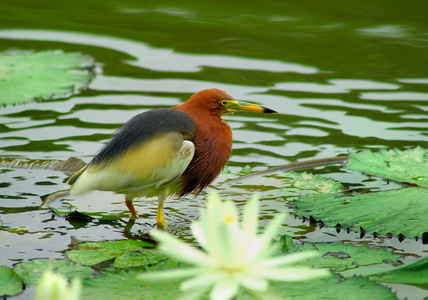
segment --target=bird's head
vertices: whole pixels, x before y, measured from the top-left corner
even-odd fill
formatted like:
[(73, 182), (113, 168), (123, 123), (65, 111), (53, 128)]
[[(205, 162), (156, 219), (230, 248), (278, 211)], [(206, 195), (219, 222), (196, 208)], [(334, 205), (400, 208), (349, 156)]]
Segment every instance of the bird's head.
[(236, 100), (224, 91), (217, 89), (207, 89), (199, 92), (195, 94), (184, 104), (181, 106), (187, 106), (193, 111), (202, 111), (219, 116), (230, 114), (241, 111), (244, 111), (260, 113), (278, 113), (271, 109), (255, 104), (239, 100)]

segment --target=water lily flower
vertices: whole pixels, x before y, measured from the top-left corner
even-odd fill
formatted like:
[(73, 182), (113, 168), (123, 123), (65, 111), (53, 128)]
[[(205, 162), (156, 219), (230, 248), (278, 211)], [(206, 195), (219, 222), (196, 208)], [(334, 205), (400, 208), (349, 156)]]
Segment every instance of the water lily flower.
[(64, 276), (60, 274), (56, 274), (51, 271), (45, 271), (41, 278), (36, 287), (34, 296), (34, 300), (79, 300), (81, 292), (81, 286), (82, 286), (80, 278), (76, 278), (72, 280), (70, 286), (67, 280)]
[(211, 193), (208, 197), (207, 210), (201, 210), (200, 219), (192, 223), (192, 233), (203, 250), (193, 247), (165, 232), (157, 230), (151, 230), (150, 235), (159, 242), (158, 249), (174, 259), (192, 265), (192, 267), (165, 271), (147, 272), (139, 275), (139, 279), (146, 281), (155, 281), (184, 280), (179, 287), (183, 293), (179, 299), (197, 299), (209, 291), (209, 298), (213, 300), (224, 300), (233, 299), (238, 293), (240, 288), (259, 299), (272, 299), (273, 295), (269, 288), (269, 281), (280, 281), (291, 282), (324, 277), (331, 275), (328, 270), (291, 266), (295, 263), (317, 255), (315, 251), (276, 256), (278, 249), (273, 240), (286, 215), (280, 214), (274, 218), (266, 228), (263, 234), (258, 234), (259, 204), (258, 197), (254, 196), (245, 206), (241, 223), (238, 216), (237, 208), (232, 201), (222, 202), (216, 193)]

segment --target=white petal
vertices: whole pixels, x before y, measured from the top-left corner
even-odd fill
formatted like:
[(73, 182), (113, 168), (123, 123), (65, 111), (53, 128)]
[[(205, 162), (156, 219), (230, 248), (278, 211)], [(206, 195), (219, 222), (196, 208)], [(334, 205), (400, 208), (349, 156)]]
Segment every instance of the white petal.
[(284, 213), (280, 213), (270, 222), (266, 228), (264, 233), (263, 234), (263, 238), (268, 241), (271, 241), (276, 235), (280, 227), (284, 220), (286, 214)]
[(269, 258), (257, 263), (256, 268), (265, 268), (273, 266), (278, 266), (286, 264), (294, 263), (314, 257), (319, 256), (320, 256), (320, 253), (316, 251), (306, 251), (304, 252), (295, 253)]
[(218, 227), (221, 223), (222, 215), (222, 203), (216, 192), (211, 192), (208, 197), (208, 200), (206, 213), (206, 217), (200, 225), (203, 231), (204, 236), (206, 244), (206, 249), (210, 254), (214, 260), (220, 260), (218, 252), (222, 250), (222, 246), (219, 242), (218, 237), (219, 239)]
[(263, 243), (265, 242), (260, 238), (257, 238), (251, 241), (247, 241), (250, 243), (247, 250), (246, 257), (246, 262), (249, 264), (251, 264), (254, 259), (259, 257), (260, 250), (265, 247)]
[(222, 274), (217, 272), (209, 272), (205, 271), (200, 273), (196, 276), (185, 281), (181, 283), (180, 288), (183, 291), (195, 290), (201, 288), (208, 288), (212, 286), (213, 284), (221, 278)]
[(68, 293), (68, 286), (67, 279), (62, 275), (56, 274), (49, 270), (44, 272), (36, 287), (35, 292), (34, 299), (38, 300), (51, 299), (65, 299)]
[(194, 265), (211, 267), (213, 264), (211, 259), (203, 252), (191, 246), (185, 245), (180, 245), (162, 244), (157, 247), (157, 249), (172, 258), (179, 261)]
[(174, 237), (167, 233), (157, 230), (153, 230), (149, 232), (151, 236), (160, 243), (157, 248), (162, 252), (175, 259), (181, 261), (191, 264), (211, 265), (211, 260), (207, 257), (205, 253), (200, 250), (188, 245), (182, 241)]
[(215, 202), (221, 202), (221, 199), (217, 192), (215, 190), (211, 190), (208, 195), (207, 198), (208, 202), (214, 203)]
[(195, 222), (200, 223), (206, 223), (207, 217), (207, 209), (202, 207), (200, 209), (200, 213), (199, 217), (197, 221), (193, 221)]
[(250, 290), (261, 291), (265, 291), (268, 289), (269, 285), (268, 281), (262, 277), (260, 276), (255, 276), (251, 274), (235, 274), (235, 277), (243, 288)]
[(197, 300), (201, 298), (201, 296), (205, 294), (209, 289), (210, 288), (197, 288), (199, 289), (189, 290), (187, 291), (182, 293), (176, 300)]
[(299, 267), (301, 268), (296, 267), (296, 268), (272, 269), (266, 268), (268, 269), (261, 269), (257, 271), (257, 274), (263, 276), (267, 279), (278, 281), (294, 282), (297, 281), (308, 280), (318, 278), (326, 277), (331, 275), (330, 271), (326, 269), (317, 269), (307, 268)]
[(67, 299), (72, 300), (77, 300), (81, 299), (82, 283), (82, 281), (80, 277), (76, 277), (71, 280), (70, 287), (68, 295), (70, 297)]
[[(222, 203), (221, 200), (219, 196), (216, 191), (212, 191), (208, 194), (207, 199), (207, 206), (206, 213), (207, 219), (211, 219), (212, 218), (212, 214), (216, 212), (219, 208), (221, 211), (221, 207)], [(211, 220), (206, 220), (209, 221)]]
[(279, 228), (283, 221), (285, 216), (285, 213), (280, 213), (282, 214), (279, 214), (270, 222), (266, 228), (264, 233), (261, 237), (260, 246), (257, 252), (258, 253), (254, 253), (254, 257), (249, 257), (250, 260), (257, 260), (262, 259), (271, 255), (274, 249), (275, 251), (275, 247), (272, 246), (272, 243), (273, 239), (277, 233)]
[(249, 246), (247, 252), (246, 257), (247, 265), (250, 265), (258, 261), (263, 261), (271, 257), (277, 252), (278, 252), (278, 246), (277, 244), (273, 244), (271, 240), (266, 240), (262, 237), (260, 238), (254, 239)]
[(193, 235), (196, 239), (199, 244), (200, 244), (202, 248), (207, 249), (207, 244), (205, 234), (203, 228), (203, 224), (200, 222), (192, 222), (191, 226), (191, 230)]
[(230, 225), (235, 224), (237, 227), (238, 223), (238, 218), (239, 220), (237, 209), (233, 201), (224, 201), (222, 207), (222, 219), (219, 221), (224, 222)]
[(137, 275), (137, 279), (144, 281), (154, 282), (159, 281), (170, 281), (179, 280), (197, 275), (197, 274), (201, 273), (201, 269), (197, 268), (190, 268), (186, 269), (181, 269), (162, 271), (145, 272)]
[(236, 237), (237, 232), (239, 233), (238, 223), (237, 222), (230, 224), (223, 221), (223, 215), (219, 206), (211, 208), (214, 210), (209, 210), (211, 220), (207, 220), (208, 223), (199, 225), (203, 228), (207, 251), (209, 256), (219, 265), (226, 266), (236, 261), (237, 253), (238, 249), (237, 246), (238, 241)]
[(216, 238), (212, 242), (217, 244), (216, 255), (218, 264), (224, 267), (231, 268), (237, 266), (241, 260), (238, 254), (239, 249), (239, 233), (238, 228), (234, 226), (230, 226), (224, 223), (216, 225)]
[(258, 300), (285, 300), (276, 293), (271, 290), (259, 292), (259, 291), (250, 290), (246, 290), (246, 292), (254, 298)]
[(239, 287), (238, 283), (229, 276), (223, 276), (215, 285), (212, 290), (210, 294), (210, 299), (213, 300), (225, 300), (232, 299), (237, 293), (239, 289)]
[(248, 238), (253, 238), (257, 233), (258, 226), (259, 206), (258, 194), (256, 193), (255, 193), (250, 201), (248, 201), (244, 208), (242, 222), (242, 228)]

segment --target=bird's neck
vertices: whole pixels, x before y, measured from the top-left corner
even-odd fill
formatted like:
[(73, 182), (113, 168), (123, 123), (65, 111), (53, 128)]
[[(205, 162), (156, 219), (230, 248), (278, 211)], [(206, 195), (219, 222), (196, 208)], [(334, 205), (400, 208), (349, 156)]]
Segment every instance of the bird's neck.
[(233, 142), (232, 137), (232, 132), (230, 126), (217, 115), (189, 111), (185, 109), (186, 107), (179, 106), (173, 108), (183, 111), (192, 117), (195, 123), (196, 131), (196, 137), (194, 141), (195, 147), (195, 154), (193, 159), (187, 170), (183, 174), (183, 187), (182, 195), (190, 192), (194, 190), (200, 192), (217, 177), (230, 157)]
[(230, 126), (217, 114), (210, 113), (208, 110), (196, 109), (191, 106), (185, 104), (189, 103), (187, 102), (181, 105), (172, 108), (182, 111), (190, 116), (194, 121), (196, 129), (196, 136), (200, 138), (204, 137), (204, 139), (221, 140), (229, 146), (229, 149), (232, 145), (232, 132)]
[(202, 108), (198, 105), (189, 101), (186, 102), (180, 105), (172, 107), (172, 109), (176, 109), (181, 111), (184, 112), (189, 115), (193, 118), (202, 117), (200, 118), (211, 116), (213, 115), (208, 109)]

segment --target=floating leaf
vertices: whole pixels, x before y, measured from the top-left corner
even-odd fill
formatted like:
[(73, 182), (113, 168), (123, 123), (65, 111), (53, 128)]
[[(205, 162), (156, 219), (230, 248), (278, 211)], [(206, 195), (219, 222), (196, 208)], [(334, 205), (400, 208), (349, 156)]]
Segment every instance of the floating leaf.
[(374, 193), (345, 195), (339, 194), (308, 196), (304, 196), (296, 200), (297, 208), (296, 214), (303, 217), (312, 217), (317, 220), (320, 220), (328, 226), (335, 226), (339, 224), (343, 227), (359, 232), (362, 227), (367, 232), (376, 232), (380, 234), (386, 234), (391, 233), (397, 235), (401, 234), (410, 237), (422, 236), (423, 233), (428, 231), (428, 191), (427, 189), (423, 188), (410, 187), (401, 189)]
[(8, 295), (10, 296), (15, 295), (21, 292), (22, 290), (22, 284), (21, 280), (17, 274), (13, 270), (9, 268), (4, 266), (0, 266), (0, 297), (2, 297)]
[(424, 187), (428, 187), (428, 151), (420, 147), (411, 150), (401, 151), (397, 149), (388, 151), (384, 150), (378, 152), (374, 152), (367, 150), (361, 153), (351, 155), (346, 166), (350, 169), (368, 174), (382, 177), (400, 182), (404, 182)]
[(310, 173), (305, 173), (290, 172), (285, 174), (293, 178), (292, 185), (297, 188), (301, 190), (311, 190), (321, 194), (334, 193), (340, 192), (342, 189), (342, 185), (338, 182), (332, 179), (329, 179), (319, 175), (314, 175)]
[(40, 52), (8, 52), (0, 54), (0, 81), (2, 88), (2, 96), (0, 99), (0, 104), (15, 104), (29, 102), (35, 100), (44, 100), (56, 98), (73, 94), (86, 87), (93, 78), (93, 74), (94, 63), (93, 59), (89, 56), (78, 53), (65, 53), (61, 51), (42, 51)]
[(370, 276), (370, 279), (381, 282), (398, 283), (415, 284), (428, 286), (428, 258), (424, 258), (408, 265), (401, 266), (383, 273)]
[[(367, 279), (362, 277), (356, 277), (343, 281), (338, 276), (320, 280), (316, 280), (286, 283), (279, 283), (277, 282), (272, 285), (272, 289), (285, 299), (299, 299), (312, 300), (327, 299), (331, 300), (354, 299), (380, 299), (384, 300), (391, 299), (397, 299), (390, 289)], [(246, 297), (242, 299), (250, 299), (250, 297)]]
[(90, 277), (95, 272), (92, 268), (76, 264), (73, 263), (67, 260), (57, 260), (37, 259), (31, 261), (27, 263), (23, 263), (19, 264), (15, 267), (15, 271), (23, 281), (24, 283), (28, 285), (37, 283), (45, 270), (51, 270), (56, 273), (64, 275), (67, 279), (71, 279), (75, 277), (86, 278)]
[(136, 279), (136, 276), (140, 273), (133, 271), (123, 271), (117, 274), (104, 273), (92, 279), (85, 281), (83, 291), (83, 295), (82, 299), (100, 300), (111, 299), (143, 299), (160, 300), (177, 299), (177, 297), (181, 292), (179, 289), (180, 282), (164, 282), (157, 284), (147, 284)]
[(280, 241), (282, 251), (289, 253), (315, 250), (319, 252), (321, 256), (312, 258), (306, 262), (308, 264), (316, 268), (329, 268), (334, 272), (341, 272), (345, 270), (355, 269), (362, 266), (373, 265), (384, 265), (384, 260), (394, 262), (402, 256), (392, 253), (394, 252), (381, 249), (373, 249), (367, 246), (356, 246), (352, 244), (344, 244), (340, 242), (328, 243), (314, 243), (292, 244), (291, 237), (283, 236)]
[(114, 267), (119, 268), (140, 267), (145, 266), (149, 269), (154, 270), (167, 267), (178, 267), (178, 262), (171, 260), (165, 255), (157, 250), (151, 249), (146, 249), (143, 251), (138, 251), (128, 252), (116, 258), (114, 263)]
[(129, 252), (139, 251), (145, 247), (153, 247), (153, 245), (143, 241), (135, 240), (123, 240), (119, 241), (90, 242), (79, 244), (79, 250), (71, 250), (67, 252), (67, 257), (74, 262), (89, 266), (93, 265), (119, 257)]

